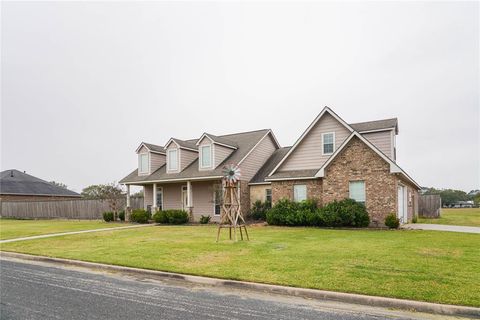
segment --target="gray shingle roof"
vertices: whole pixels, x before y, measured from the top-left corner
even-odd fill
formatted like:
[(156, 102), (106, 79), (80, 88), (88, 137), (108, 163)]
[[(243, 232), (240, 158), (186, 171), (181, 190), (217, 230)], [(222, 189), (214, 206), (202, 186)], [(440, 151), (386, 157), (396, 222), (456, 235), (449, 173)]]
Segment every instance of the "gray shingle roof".
[(365, 122), (349, 124), (355, 131), (359, 132), (377, 130), (393, 128), (395, 128), (396, 133), (398, 134), (398, 119), (396, 118), (392, 118), (390, 119), (385, 119)]
[[(119, 182), (124, 183), (146, 182), (150, 181), (167, 180), (184, 179), (204, 177), (209, 178), (222, 176), (222, 169), (225, 164), (230, 163), (236, 164), (241, 161), (256, 144), (269, 130), (267, 129), (254, 131), (218, 136), (232, 141), (238, 145), (238, 149), (234, 150), (215, 170), (199, 171), (198, 158), (195, 160), (182, 171), (178, 173), (166, 173), (166, 165), (164, 165), (148, 176), (138, 176), (137, 168)], [(194, 141), (196, 142), (199, 139), (193, 139), (184, 141), (190, 143)]]
[(150, 150), (156, 152), (164, 153), (167, 151), (161, 146), (160, 146), (148, 143), (143, 142), (144, 145)]
[(216, 136), (208, 133), (204, 133), (209, 137), (215, 142), (233, 147), (238, 148), (238, 146), (236, 142), (222, 136)]
[(54, 196), (80, 197), (80, 194), (72, 191), (52, 184), (46, 181), (17, 170), (13, 169), (11, 170), (6, 170), (0, 173), (0, 194), (9, 195), (31, 195)]
[(297, 178), (314, 177), (315, 175), (318, 171), (318, 169), (309, 169), (307, 170), (300, 170), (280, 171), (276, 172), (272, 175), (267, 178), (267, 181), (271, 179), (276, 179), (293, 178)]
[(198, 146), (196, 144), (196, 139), (185, 140), (181, 140), (176, 138), (172, 138), (170, 139), (177, 143), (180, 147), (182, 147), (190, 149), (198, 150)]
[(286, 154), (290, 149), (292, 147), (282, 147), (284, 148), (277, 149), (270, 157), (266, 162), (259, 170), (256, 174), (251, 180), (250, 183), (261, 183), (266, 182), (265, 179)]

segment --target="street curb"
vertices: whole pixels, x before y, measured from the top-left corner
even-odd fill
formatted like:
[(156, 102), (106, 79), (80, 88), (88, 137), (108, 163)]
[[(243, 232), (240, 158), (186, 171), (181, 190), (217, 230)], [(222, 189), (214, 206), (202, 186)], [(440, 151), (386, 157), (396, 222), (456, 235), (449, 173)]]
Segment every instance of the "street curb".
[(322, 300), (328, 300), (347, 303), (371, 306), (397, 309), (453, 316), (480, 318), (480, 308), (432, 303), (400, 299), (336, 292), (321, 290), (291, 287), (232, 280), (213, 278), (152, 270), (112, 265), (74, 260), (31, 255), (11, 252), (0, 251), (0, 257), (12, 258), (33, 261), (48, 262), (60, 265), (68, 265), (108, 271), (115, 271), (130, 274), (136, 276), (148, 276), (158, 278), (166, 278), (186, 281), (191, 283), (230, 288), (246, 289), (262, 293), (266, 292), (270, 293)]

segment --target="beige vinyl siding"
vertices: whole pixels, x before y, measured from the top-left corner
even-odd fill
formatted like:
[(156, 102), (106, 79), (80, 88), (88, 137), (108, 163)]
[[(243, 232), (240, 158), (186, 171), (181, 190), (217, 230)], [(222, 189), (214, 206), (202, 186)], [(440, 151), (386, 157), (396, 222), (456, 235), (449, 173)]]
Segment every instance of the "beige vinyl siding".
[(164, 208), (165, 210), (172, 209), (182, 209), (182, 203), (181, 198), (182, 186), (186, 186), (186, 183), (177, 183), (175, 184), (162, 184), (163, 190), (163, 198), (164, 196), (163, 202)]
[(335, 133), (335, 150), (340, 147), (340, 146), (349, 135), (350, 131), (345, 128), (342, 124), (329, 114), (325, 113), (323, 117), (320, 119), (289, 156), (278, 170), (279, 171), (299, 170), (310, 169), (319, 169), (331, 155), (322, 155), (322, 134), (333, 132)]
[(148, 204), (149, 205), (153, 207), (153, 185), (144, 185), (144, 209), (147, 209)]
[(210, 215), (213, 220), (214, 212), (214, 204), (213, 199), (214, 187), (213, 189), (214, 181), (203, 181), (201, 182), (192, 182), (192, 200), (194, 220), (197, 221), (199, 220), (201, 215)]
[(166, 163), (166, 156), (164, 155), (154, 153), (150, 153), (150, 172), (152, 173), (162, 166)]
[(234, 150), (226, 147), (216, 144), (214, 146), (214, 158), (215, 156), (214, 162), (214, 166), (215, 168), (219, 166)]
[(368, 133), (362, 134), (362, 136), (366, 138), (368, 140), (374, 145), (381, 151), (390, 158), (394, 158), (392, 156), (393, 143), (392, 138), (392, 134), (393, 130), (388, 130), (390, 131), (384, 131)]
[(144, 146), (142, 146), (140, 150), (139, 149), (138, 154), (143, 153), (147, 153), (150, 151)]
[(180, 171), (182, 171), (198, 157), (198, 152), (191, 151), (183, 149), (179, 149), (180, 163)]
[(249, 186), (250, 192), (250, 207), (257, 201), (265, 202), (266, 200), (266, 191), (267, 189), (271, 189), (273, 187), (269, 184), (263, 184), (261, 185), (253, 185)]
[(250, 181), (251, 179), (268, 159), (277, 148), (270, 134), (263, 139), (244, 160), (240, 165), (241, 173), (241, 180)]

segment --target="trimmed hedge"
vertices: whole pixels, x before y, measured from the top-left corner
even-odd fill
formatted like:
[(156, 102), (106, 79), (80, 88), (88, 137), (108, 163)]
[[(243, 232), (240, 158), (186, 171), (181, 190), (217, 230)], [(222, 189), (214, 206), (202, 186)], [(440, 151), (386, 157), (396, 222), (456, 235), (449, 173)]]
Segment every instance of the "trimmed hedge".
[(112, 212), (105, 212), (104, 211), (103, 216), (104, 221), (109, 222), (114, 221), (114, 213)]
[(370, 220), (368, 214), (364, 205), (351, 199), (346, 199), (339, 201), (334, 201), (321, 208), (317, 208), (317, 203), (313, 200), (307, 200), (299, 203), (291, 201), (287, 199), (282, 199), (271, 209), (266, 213), (267, 222), (272, 225), (299, 226), (339, 227), (368, 227)]
[(149, 220), (151, 216), (151, 214), (147, 211), (143, 209), (135, 209), (137, 210), (133, 210), (130, 216), (130, 221), (138, 223), (148, 223)]
[(186, 211), (182, 210), (166, 210), (164, 211), (160, 211), (156, 212), (153, 216), (153, 220), (157, 223), (164, 224), (176, 224), (174, 225), (184, 224), (188, 222), (189, 220), (189, 215)]

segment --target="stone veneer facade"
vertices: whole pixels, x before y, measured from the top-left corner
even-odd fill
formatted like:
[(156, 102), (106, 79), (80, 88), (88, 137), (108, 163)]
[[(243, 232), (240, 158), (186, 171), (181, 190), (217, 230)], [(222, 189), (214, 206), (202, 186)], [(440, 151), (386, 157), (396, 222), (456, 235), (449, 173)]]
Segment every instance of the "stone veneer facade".
[(366, 201), (366, 207), (369, 214), (372, 226), (384, 226), (385, 217), (391, 213), (397, 214), (397, 187), (400, 182), (407, 187), (407, 206), (408, 218), (410, 222), (417, 209), (418, 193), (414, 186), (403, 180), (398, 176), (390, 173), (390, 165), (358, 138), (354, 137), (336, 157), (325, 170), (325, 175), (322, 179), (300, 180), (289, 180), (272, 182), (272, 199), (274, 203), (283, 198), (293, 200), (293, 184), (307, 184), (307, 198), (317, 200), (319, 206), (337, 200), (341, 200), (349, 197), (349, 181), (365, 181)]

